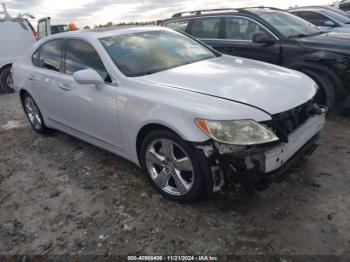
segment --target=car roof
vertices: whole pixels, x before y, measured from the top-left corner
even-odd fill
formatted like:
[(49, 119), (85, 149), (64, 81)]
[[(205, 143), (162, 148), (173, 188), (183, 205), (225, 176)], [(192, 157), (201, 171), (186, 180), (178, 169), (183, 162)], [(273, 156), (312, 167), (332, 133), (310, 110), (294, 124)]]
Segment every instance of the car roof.
[(277, 8), (260, 6), (261, 7), (256, 7), (234, 8), (229, 8), (215, 9), (195, 10), (176, 13), (170, 18), (163, 21), (168, 21), (185, 18), (191, 18), (203, 16), (222, 15), (246, 14), (255, 14), (273, 12), (279, 12), (277, 11), (285, 12), (285, 10), (282, 10)]
[(118, 35), (128, 34), (142, 32), (158, 30), (168, 31), (172, 29), (169, 29), (164, 27), (158, 26), (120, 26), (116, 27), (98, 28), (94, 29), (82, 30), (70, 31), (57, 34), (49, 36), (44, 39), (53, 39), (62, 38), (75, 37), (88, 38), (97, 39), (111, 36)]
[(331, 11), (331, 9), (320, 7), (301, 7), (297, 8), (292, 8), (287, 10), (291, 12), (294, 11), (305, 11), (303, 10), (314, 11), (320, 12), (325, 11)]

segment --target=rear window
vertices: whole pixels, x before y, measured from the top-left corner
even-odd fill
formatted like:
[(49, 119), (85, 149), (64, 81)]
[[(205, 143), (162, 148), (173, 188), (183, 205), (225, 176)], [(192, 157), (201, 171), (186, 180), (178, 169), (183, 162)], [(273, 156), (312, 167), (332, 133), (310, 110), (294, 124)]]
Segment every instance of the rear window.
[(32, 59), (33, 65), (42, 68), (58, 72), (61, 70), (62, 53), (64, 44), (64, 40), (58, 39), (57, 40), (53, 40), (48, 42), (44, 44), (33, 54)]
[(219, 32), (220, 22), (221, 18), (216, 17), (214, 18), (207, 18), (195, 19), (193, 22), (191, 29), (191, 35), (197, 38), (216, 39), (220, 38), (219, 37)]
[(36, 50), (32, 56), (32, 62), (34, 66), (39, 66), (39, 61), (40, 49)]

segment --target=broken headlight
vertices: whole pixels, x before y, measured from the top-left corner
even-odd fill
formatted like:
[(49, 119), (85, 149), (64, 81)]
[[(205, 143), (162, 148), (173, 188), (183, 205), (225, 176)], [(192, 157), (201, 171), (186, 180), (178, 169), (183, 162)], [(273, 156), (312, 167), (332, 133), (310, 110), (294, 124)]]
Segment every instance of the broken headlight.
[(251, 145), (267, 143), (272, 142), (279, 140), (279, 139), (273, 132), (262, 125), (252, 120), (230, 120), (220, 121), (212, 120), (196, 119), (196, 122), (199, 128), (210, 137), (215, 140), (222, 143), (234, 145)]

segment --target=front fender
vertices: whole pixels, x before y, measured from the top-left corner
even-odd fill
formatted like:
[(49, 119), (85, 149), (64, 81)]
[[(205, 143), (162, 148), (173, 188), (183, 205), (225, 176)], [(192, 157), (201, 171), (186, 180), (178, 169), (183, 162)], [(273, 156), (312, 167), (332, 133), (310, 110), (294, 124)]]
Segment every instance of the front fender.
[(257, 108), (231, 101), (201, 94), (160, 86), (142, 83), (143, 85), (135, 85), (132, 87), (119, 87), (118, 100), (118, 116), (120, 123), (124, 148), (132, 161), (138, 164), (137, 139), (138, 134), (143, 127), (152, 124), (160, 125), (170, 129), (186, 141), (202, 143), (206, 141), (210, 138), (198, 128), (195, 122), (196, 118), (221, 120), (252, 119), (259, 122), (271, 120), (271, 116)]

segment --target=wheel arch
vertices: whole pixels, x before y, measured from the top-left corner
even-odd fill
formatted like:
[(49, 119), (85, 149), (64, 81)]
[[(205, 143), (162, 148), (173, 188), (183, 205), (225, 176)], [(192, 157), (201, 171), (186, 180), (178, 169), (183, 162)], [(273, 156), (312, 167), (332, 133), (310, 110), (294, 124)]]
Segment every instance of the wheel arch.
[(171, 128), (163, 124), (157, 123), (153, 122), (155, 123), (149, 123), (143, 126), (138, 132), (136, 139), (136, 150), (139, 163), (140, 161), (140, 151), (142, 143), (144, 139), (147, 135), (153, 131), (158, 130), (166, 130), (171, 132), (175, 134), (183, 139), (183, 136), (178, 133)]
[(313, 62), (303, 61), (298, 61), (300, 62), (296, 62), (285, 65), (287, 67), (304, 73), (308, 75), (305, 71), (310, 70), (316, 73), (319, 73), (328, 76), (330, 80), (333, 84), (337, 93), (340, 92), (345, 92), (345, 88), (344, 85), (339, 77), (333, 69), (329, 66)]
[(29, 94), (29, 92), (27, 90), (23, 89), (22, 88), (19, 92), (19, 94), (22, 101), (24, 94)]
[(9, 63), (7, 64), (3, 64), (5, 65), (1, 66), (0, 71), (0, 73), (5, 69), (9, 67), (12, 67), (13, 63)]

